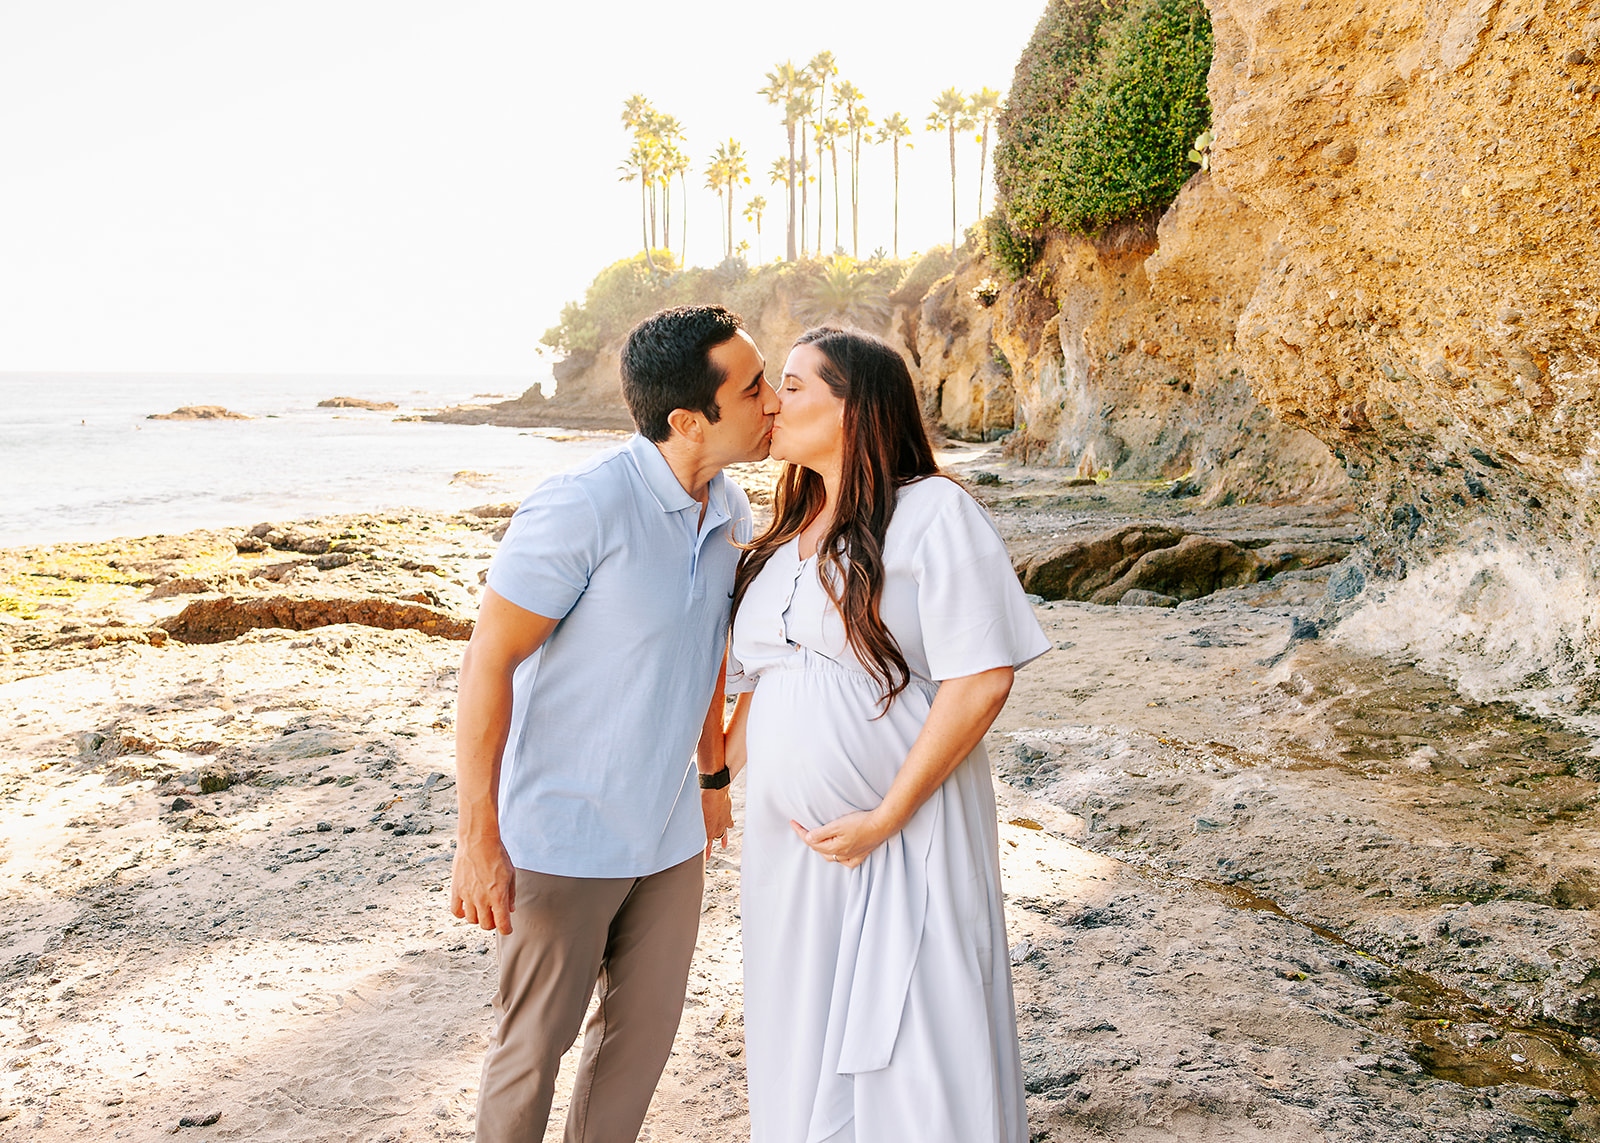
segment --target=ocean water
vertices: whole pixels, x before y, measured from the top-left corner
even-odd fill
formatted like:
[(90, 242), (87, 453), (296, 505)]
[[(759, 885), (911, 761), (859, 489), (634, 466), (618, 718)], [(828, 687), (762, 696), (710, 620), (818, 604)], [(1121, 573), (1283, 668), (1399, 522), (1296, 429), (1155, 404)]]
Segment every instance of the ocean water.
[[(24, 374), (0, 374), (0, 482), (6, 502), (0, 516), (0, 547), (141, 535), (403, 507), (454, 509), (523, 498), (538, 481), (618, 442), (603, 435), (560, 440), (561, 432), (394, 421), (397, 415), (516, 395), (540, 378), (292, 377)], [(205, 403), (250, 415), (252, 420), (182, 422), (147, 420), (148, 415)], [(339, 396), (396, 402), (398, 411), (316, 408), (318, 401)]]

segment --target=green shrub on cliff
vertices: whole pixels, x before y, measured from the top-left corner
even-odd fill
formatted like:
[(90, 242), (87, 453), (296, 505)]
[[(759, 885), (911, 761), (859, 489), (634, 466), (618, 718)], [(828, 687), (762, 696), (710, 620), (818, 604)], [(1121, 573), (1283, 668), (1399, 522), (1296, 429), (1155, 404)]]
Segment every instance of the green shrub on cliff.
[(996, 221), (989, 223), (991, 248), (1015, 261), (1032, 252), (1021, 248), (1028, 233), (1050, 226), (1086, 233), (1166, 207), (1196, 167), (1186, 156), (1193, 141), (1210, 123), (1205, 81), (1214, 48), (1209, 16), (1200, 0), (1054, 0), (1019, 63), (996, 151), (996, 179), (1001, 193)]

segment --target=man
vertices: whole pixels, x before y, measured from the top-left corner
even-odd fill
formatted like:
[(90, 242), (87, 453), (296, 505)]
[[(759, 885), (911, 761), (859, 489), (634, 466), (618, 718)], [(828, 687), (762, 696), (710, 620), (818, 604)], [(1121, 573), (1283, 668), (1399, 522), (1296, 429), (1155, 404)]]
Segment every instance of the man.
[(639, 433), (626, 444), (540, 486), (514, 516), (490, 569), (478, 621), (460, 669), (457, 717), (458, 844), (450, 904), (455, 915), (499, 933), (498, 1021), (483, 1068), (476, 1121), (479, 1141), (533, 1143), (543, 1138), (560, 1057), (575, 1038), (598, 979), (600, 1004), (588, 1023), (566, 1126), (566, 1143), (611, 1143), (635, 1139), (676, 1034), (698, 925), (706, 850), (732, 823), (723, 753), (720, 671), (738, 551), (730, 541), (750, 538), (749, 502), (719, 470), (727, 463), (763, 459), (768, 451), (777, 394), (765, 383), (763, 358), (737, 316), (717, 305), (664, 310), (634, 328), (621, 355), (623, 391)]

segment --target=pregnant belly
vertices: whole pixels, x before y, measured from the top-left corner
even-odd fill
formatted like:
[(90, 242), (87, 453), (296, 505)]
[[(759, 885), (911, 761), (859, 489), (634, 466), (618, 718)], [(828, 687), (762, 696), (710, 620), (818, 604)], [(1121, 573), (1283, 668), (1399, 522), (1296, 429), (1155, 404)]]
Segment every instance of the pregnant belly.
[(780, 670), (763, 674), (753, 697), (748, 724), (748, 812), (751, 828), (786, 826), (791, 818), (811, 829), (850, 812), (875, 809), (889, 789), (929, 713), (929, 697), (915, 685), (903, 692), (881, 719), (878, 685), (867, 676), (843, 670)]

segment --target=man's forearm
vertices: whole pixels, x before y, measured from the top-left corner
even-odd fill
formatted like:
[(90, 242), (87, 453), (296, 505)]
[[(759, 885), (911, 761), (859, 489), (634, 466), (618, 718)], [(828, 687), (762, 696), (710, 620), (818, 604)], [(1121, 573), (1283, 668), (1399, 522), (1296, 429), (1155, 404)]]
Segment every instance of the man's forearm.
[(725, 702), (723, 694), (726, 680), (726, 662), (718, 672), (717, 684), (706, 713), (696, 751), (696, 764), (698, 772), (704, 774), (714, 774), (726, 767), (723, 716)]
[(474, 656), (469, 647), (459, 676), (456, 718), (456, 776), (459, 817), (458, 828), (463, 841), (498, 840), (498, 789), (501, 759), (509, 731), (512, 693), (510, 673), (494, 670)]

